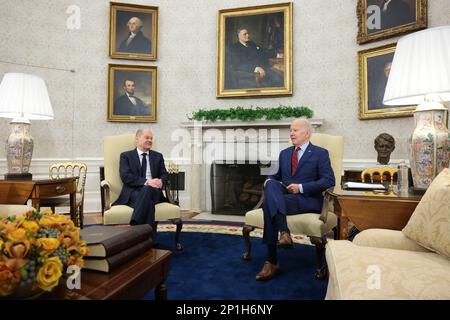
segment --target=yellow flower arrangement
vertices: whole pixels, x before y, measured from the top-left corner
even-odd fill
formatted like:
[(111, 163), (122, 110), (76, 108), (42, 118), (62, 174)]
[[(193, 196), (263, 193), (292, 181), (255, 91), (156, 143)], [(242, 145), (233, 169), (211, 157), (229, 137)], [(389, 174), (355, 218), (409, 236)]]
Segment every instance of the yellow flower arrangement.
[(54, 214), (49, 209), (38, 213), (34, 211), (30, 211), (21, 216), (0, 217), (0, 297), (12, 295), (24, 288), (29, 288), (33, 291), (51, 291), (58, 283), (68, 266), (72, 265), (83, 266), (83, 257), (88, 254), (86, 242), (80, 239), (80, 231), (67, 216)]

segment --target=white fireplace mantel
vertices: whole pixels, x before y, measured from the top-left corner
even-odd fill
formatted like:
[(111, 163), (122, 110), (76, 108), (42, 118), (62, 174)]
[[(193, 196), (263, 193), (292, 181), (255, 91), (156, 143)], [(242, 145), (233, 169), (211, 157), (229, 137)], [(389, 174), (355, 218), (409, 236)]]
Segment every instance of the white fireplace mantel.
[[(191, 180), (190, 191), (191, 209), (197, 211), (202, 211), (210, 209), (210, 200), (211, 196), (209, 188), (210, 181), (209, 172), (211, 166), (203, 161), (203, 151), (212, 143), (234, 143), (243, 136), (251, 132), (256, 133), (258, 141), (265, 141), (269, 143), (273, 143), (277, 142), (280, 146), (285, 145), (289, 140), (289, 128), (291, 123), (294, 118), (289, 119), (277, 120), (267, 120), (245, 121), (234, 120), (206, 121), (192, 121), (180, 123), (182, 127), (190, 131), (191, 141), (191, 166), (190, 170)], [(231, 129), (236, 129), (233, 136), (230, 138), (225, 134), (224, 139), (214, 140), (207, 139), (208, 132), (213, 131), (227, 132)], [(323, 119), (309, 119), (312, 125), (314, 132), (318, 132), (323, 123)], [(274, 140), (266, 131), (275, 131)], [(220, 161), (225, 159), (216, 159)]]
[[(182, 122), (181, 126), (188, 129), (191, 129), (200, 127), (205, 129), (214, 128), (224, 128), (222, 129), (231, 128), (268, 128), (285, 127), (289, 127), (291, 123), (294, 118), (287, 118), (289, 119), (277, 120), (260, 120), (250, 121), (230, 120), (208, 121), (194, 121)], [(309, 119), (315, 131), (323, 124), (323, 119)]]

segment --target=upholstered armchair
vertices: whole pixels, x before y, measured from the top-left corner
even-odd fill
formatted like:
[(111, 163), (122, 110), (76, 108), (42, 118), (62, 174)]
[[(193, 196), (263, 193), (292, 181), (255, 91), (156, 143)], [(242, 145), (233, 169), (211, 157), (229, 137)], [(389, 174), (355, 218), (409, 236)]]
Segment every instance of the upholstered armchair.
[[(327, 271), (324, 263), (324, 257), (326, 241), (326, 233), (337, 226), (337, 217), (332, 211), (328, 211), (328, 207), (327, 196), (325, 196), (324, 207), (321, 213), (305, 213), (294, 215), (288, 215), (287, 220), (288, 226), (292, 234), (299, 234), (308, 236), (312, 244), (314, 244), (316, 249), (316, 257), (317, 269), (315, 273), (316, 278), (321, 279), (326, 277)], [(343, 137), (317, 133), (312, 133), (311, 142), (315, 145), (322, 147), (328, 150), (332, 167), (335, 175), (336, 186), (341, 184), (341, 177), (343, 153)], [(246, 213), (245, 218), (245, 224), (242, 231), (246, 247), (246, 252), (242, 255), (242, 259), (247, 260), (251, 260), (251, 247), (250, 234), (256, 227), (260, 228), (264, 227), (263, 211), (260, 207), (262, 203), (262, 197), (256, 208)]]
[[(125, 151), (135, 148), (135, 134), (127, 134), (125, 135), (109, 136), (104, 139), (104, 171), (105, 179), (101, 182), (102, 192), (104, 192), (104, 209), (103, 222), (105, 225), (118, 224), (129, 224), (132, 215), (133, 209), (126, 205), (119, 205), (111, 206), (119, 196), (123, 185), (119, 172), (120, 154)], [(155, 207), (155, 222), (168, 220), (176, 225), (176, 230), (175, 241), (177, 250), (182, 250), (182, 246), (179, 240), (182, 226), (180, 207), (174, 204), (169, 186), (166, 186), (164, 191), (169, 202), (159, 203)], [(153, 141), (153, 147), (156, 145)]]

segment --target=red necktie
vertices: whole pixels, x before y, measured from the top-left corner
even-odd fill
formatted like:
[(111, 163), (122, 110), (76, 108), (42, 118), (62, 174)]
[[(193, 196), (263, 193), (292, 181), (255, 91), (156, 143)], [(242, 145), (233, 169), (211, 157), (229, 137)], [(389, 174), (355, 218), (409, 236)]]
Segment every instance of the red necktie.
[(294, 176), (298, 165), (298, 152), (300, 148), (298, 147), (296, 147), (292, 155), (292, 166), (291, 175)]

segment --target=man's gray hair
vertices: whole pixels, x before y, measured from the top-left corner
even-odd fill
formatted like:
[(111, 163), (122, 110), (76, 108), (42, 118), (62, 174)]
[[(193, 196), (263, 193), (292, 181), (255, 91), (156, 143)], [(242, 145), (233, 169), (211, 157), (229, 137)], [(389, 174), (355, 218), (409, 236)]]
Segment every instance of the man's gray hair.
[(248, 28), (244, 27), (239, 27), (237, 30), (237, 36), (239, 39), (240, 32), (243, 30), (247, 30), (248, 32)]
[(130, 21), (134, 19), (135, 21), (136, 19), (136, 23), (139, 28), (142, 28), (143, 24), (143, 22), (140, 18), (136, 17), (131, 17), (133, 18), (130, 18), (127, 24), (127, 26), (130, 22)]
[(144, 130), (149, 130), (150, 133), (152, 133), (151, 129), (147, 128), (141, 128), (137, 130), (135, 136), (136, 137), (138, 137), (142, 135)]
[(293, 120), (292, 123), (297, 122), (295, 123), (300, 123), (302, 127), (304, 127), (307, 132), (312, 133), (313, 131), (313, 129), (311, 123), (307, 118), (301, 117)]

